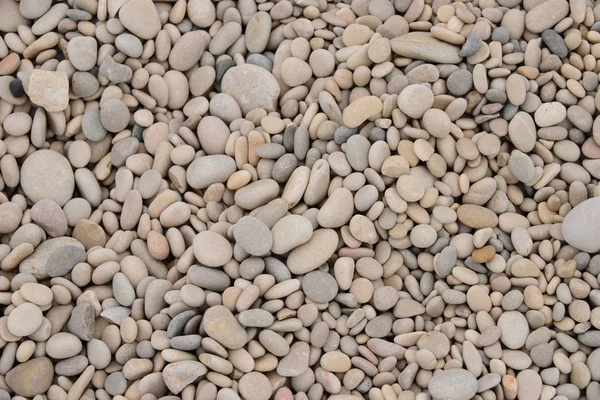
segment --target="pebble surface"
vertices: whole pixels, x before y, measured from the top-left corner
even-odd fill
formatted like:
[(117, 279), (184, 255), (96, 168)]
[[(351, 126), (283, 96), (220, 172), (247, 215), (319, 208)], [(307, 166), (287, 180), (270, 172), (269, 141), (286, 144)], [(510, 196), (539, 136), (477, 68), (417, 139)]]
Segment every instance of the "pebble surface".
[(276, 1), (150, 0), (0, 0), (0, 377), (0, 400), (126, 400), (559, 400), (600, 399), (600, 95), (600, 5), (584, 0), (432, 0), (280, 0)]

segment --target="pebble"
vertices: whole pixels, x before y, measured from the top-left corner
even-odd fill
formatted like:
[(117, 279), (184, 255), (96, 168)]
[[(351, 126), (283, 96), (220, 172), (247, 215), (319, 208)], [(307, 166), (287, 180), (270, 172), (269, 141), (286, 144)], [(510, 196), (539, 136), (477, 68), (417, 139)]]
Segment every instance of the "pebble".
[(51, 150), (38, 150), (25, 159), (20, 172), (21, 186), (26, 195), (35, 203), (43, 199), (51, 199), (61, 207), (71, 198), (74, 190), (74, 175), (68, 160), (60, 154)]
[(331, 257), (337, 248), (339, 240), (337, 233), (331, 229), (317, 229), (313, 234), (309, 241), (291, 251), (288, 256), (287, 261), (287, 266), (291, 272), (298, 275), (307, 273), (317, 268)]
[(267, 226), (258, 218), (247, 216), (239, 219), (235, 224), (233, 233), (237, 244), (249, 254), (255, 256), (263, 256), (269, 253), (273, 245), (273, 236)]
[(16, 307), (8, 316), (7, 322), (6, 322), (8, 331), (15, 336), (22, 337), (27, 336), (33, 333), (41, 326), (43, 319), (43, 315), (39, 307), (32, 303), (26, 302)]
[(193, 244), (193, 248), (194, 254), (200, 263), (207, 266), (212, 267), (222, 266), (230, 260), (232, 256), (232, 248), (230, 243), (222, 236), (215, 232), (209, 231), (199, 232), (194, 239)]
[(239, 382), (239, 389), (240, 393), (244, 398), (260, 400), (267, 400), (271, 397), (273, 389), (271, 382), (264, 374), (255, 371), (243, 375)]
[(554, 54), (555, 54), (560, 58), (565, 58), (568, 54), (568, 49), (562, 37), (559, 33), (552, 29), (548, 29), (543, 31), (541, 36), (544, 43), (550, 50)]
[(360, 98), (353, 102), (347, 107), (344, 110), (343, 119), (344, 125), (350, 128), (354, 128), (360, 126), (365, 121), (381, 112), (383, 105), (379, 98), (372, 96), (366, 96)]
[(327, 303), (334, 299), (338, 292), (338, 285), (335, 279), (329, 274), (325, 272), (316, 270), (308, 273), (303, 277), (302, 284), (302, 289), (305, 295), (311, 300), (317, 303)]
[(236, 169), (235, 160), (229, 156), (221, 155), (210, 155), (195, 159), (189, 166), (186, 172), (186, 180), (191, 187), (198, 189), (204, 189), (215, 183), (219, 183), (226, 182)]
[(600, 397), (600, 326), (596, 221), (600, 156), (596, 67), (600, 26), (593, 4), (580, 0), (448, 2), (370, 0), (326, 5), (312, 1), (241, 2), (124, 0), (98, 1), (0, 0), (0, 161), (0, 302), (5, 309), (0, 322), (1, 399), (193, 398), (229, 400), (359, 399), (595, 399)]
[(600, 250), (600, 244), (595, 233), (598, 226), (597, 222), (599, 217), (598, 210), (600, 206), (600, 200), (596, 198), (592, 198), (584, 201), (576, 206), (567, 216), (564, 220), (561, 226), (561, 231), (564, 238), (570, 245), (580, 250), (593, 253)]
[(119, 9), (119, 19), (124, 27), (133, 34), (142, 39), (151, 39), (155, 38), (161, 28), (161, 24), (158, 12), (153, 2), (149, 0), (132, 0), (124, 3)]
[(244, 114), (256, 108), (262, 108), (267, 112), (275, 110), (280, 92), (280, 87), (276, 80), (270, 72), (260, 67), (248, 64), (229, 68), (223, 77), (221, 84), (222, 91), (233, 97), (238, 103), (241, 109)]
[(425, 32), (410, 32), (390, 40), (392, 50), (397, 54), (401, 56), (432, 62), (439, 63), (455, 64), (460, 62), (462, 58), (459, 54), (459, 49), (451, 44), (438, 40), (429, 33)]
[[(528, 11), (525, 18), (525, 25), (528, 30), (533, 33), (540, 33), (547, 29), (551, 28), (569, 14), (569, 3), (565, 0), (547, 0), (549, 1), (537, 5)], [(549, 13), (548, 10), (552, 10)]]
[(452, 400), (467, 400), (472, 398), (477, 392), (478, 385), (476, 377), (470, 372), (463, 369), (458, 368), (439, 372), (430, 379), (427, 386), (429, 392), (434, 400), (440, 400), (445, 399)]
[(88, 341), (93, 338), (96, 314), (96, 310), (91, 303), (82, 303), (73, 308), (68, 324), (68, 328), (70, 332), (82, 340)]
[(434, 96), (431, 90), (423, 84), (416, 84), (407, 86), (400, 94), (398, 97), (398, 106), (403, 113), (414, 119), (419, 119), (424, 115), (426, 111), (430, 109), (434, 102)]
[(89, 71), (96, 65), (97, 57), (97, 42), (94, 38), (88, 37), (75, 37), (70, 40), (67, 46), (67, 50), (71, 63), (76, 70), (80, 71)]
[(227, 348), (233, 350), (238, 349), (245, 345), (247, 341), (247, 335), (245, 330), (237, 321), (233, 315), (226, 307), (219, 305), (215, 305), (207, 310), (204, 314), (202, 321), (202, 325), (207, 334), (212, 338)]
[(201, 363), (197, 361), (187, 360), (184, 360), (172, 363), (165, 366), (162, 372), (162, 376), (167, 387), (173, 394), (178, 394), (190, 384), (201, 376), (205, 375), (207, 372), (207, 368)]
[(68, 227), (67, 217), (59, 205), (53, 200), (48, 197), (37, 202), (31, 209), (31, 217), (33, 221), (41, 227), (52, 237), (58, 237), (66, 234)]
[(64, 71), (47, 71), (34, 69), (29, 78), (28, 94), (31, 101), (35, 104), (43, 108), (49, 112), (57, 112), (65, 110), (68, 106), (69, 100), (68, 94), (69, 90), (69, 81), (67, 75)]
[(36, 357), (14, 367), (7, 373), (5, 378), (7, 386), (18, 395), (26, 397), (31, 397), (43, 394), (49, 389), (53, 382), (54, 376), (54, 368), (50, 359), (46, 357)]
[(118, 99), (112, 98), (103, 103), (100, 109), (100, 121), (102, 125), (107, 131), (115, 133), (119, 132), (126, 128), (129, 123), (130, 117), (129, 111), (125, 103)]
[(290, 352), (280, 360), (277, 366), (277, 374), (284, 377), (296, 377), (302, 375), (308, 368), (310, 346), (305, 342), (295, 342), (290, 348)]
[(501, 339), (503, 344), (510, 349), (519, 349), (524, 345), (528, 335), (529, 335), (529, 325), (526, 318), (519, 311), (507, 311), (502, 314), (498, 320), (498, 327), (501, 331)]

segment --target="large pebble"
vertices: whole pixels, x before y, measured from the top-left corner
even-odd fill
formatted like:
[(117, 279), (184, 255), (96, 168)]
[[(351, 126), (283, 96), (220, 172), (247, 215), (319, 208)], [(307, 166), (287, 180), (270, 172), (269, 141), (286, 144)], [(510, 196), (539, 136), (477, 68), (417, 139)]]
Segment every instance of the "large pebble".
[(233, 350), (238, 349), (245, 345), (247, 341), (247, 336), (246, 332), (233, 315), (226, 307), (219, 305), (215, 305), (207, 310), (204, 314), (202, 321), (203, 328), (209, 336), (227, 348)]
[(69, 102), (69, 80), (65, 71), (49, 71), (34, 69), (29, 78), (29, 82), (28, 95), (32, 102), (50, 112), (56, 112), (65, 110)]
[(21, 337), (27, 336), (35, 332), (41, 325), (43, 321), (43, 315), (39, 307), (32, 303), (26, 302), (14, 308), (8, 316), (7, 323), (7, 327), (10, 333), (13, 335)]
[(219, 267), (224, 265), (231, 259), (233, 252), (232, 247), (228, 240), (216, 232), (210, 231), (204, 231), (199, 233), (194, 237), (193, 244), (193, 250), (197, 260), (202, 264), (211, 267)]
[(390, 41), (392, 50), (398, 55), (415, 59), (445, 64), (457, 64), (463, 59), (459, 54), (459, 48), (448, 43), (439, 40), (435, 38), (428, 32), (411, 32), (395, 38)]
[(207, 155), (209, 156), (200, 157), (193, 161), (189, 166), (186, 172), (186, 178), (188, 183), (192, 188), (199, 189), (204, 189), (213, 184), (218, 183), (226, 182), (229, 177), (236, 171), (235, 159), (225, 155)]
[(537, 5), (527, 12), (525, 20), (526, 29), (534, 33), (540, 33), (547, 29), (551, 28), (569, 14), (569, 3), (565, 0), (548, 0)]
[(248, 254), (255, 256), (263, 256), (269, 253), (273, 245), (273, 236), (267, 226), (258, 218), (250, 216), (246, 216), (239, 219), (236, 223), (233, 230), (233, 234), (237, 244), (241, 246)]
[(510, 349), (519, 349), (524, 345), (528, 335), (529, 335), (529, 325), (524, 315), (518, 311), (505, 311), (500, 317), (497, 324), (501, 331), (501, 340), (504, 345)]
[(276, 254), (284, 254), (305, 243), (310, 239), (313, 233), (313, 226), (307, 218), (297, 215), (290, 215), (283, 218), (276, 223), (271, 230), (271, 232), (273, 239), (273, 245), (271, 251)]
[(205, 365), (198, 361), (187, 360), (183, 360), (166, 365), (163, 370), (162, 373), (163, 378), (166, 385), (172, 393), (179, 394), (183, 389), (201, 376), (206, 375), (207, 369)]
[(262, 108), (268, 111), (274, 111), (277, 105), (277, 101), (280, 93), (280, 88), (274, 76), (268, 71), (263, 68), (249, 64), (244, 64), (229, 69), (223, 77), (221, 87), (223, 92), (228, 94), (236, 100), (244, 114), (255, 108)]
[(368, 119), (380, 113), (382, 109), (383, 105), (380, 99), (375, 96), (364, 96), (354, 101), (344, 109), (343, 118), (344, 125), (350, 128), (354, 128), (359, 126)]
[(52, 384), (54, 376), (54, 368), (50, 359), (46, 357), (37, 357), (17, 365), (6, 374), (5, 380), (9, 388), (14, 391), (18, 396), (31, 397), (43, 394), (49, 389)]
[(292, 273), (300, 275), (311, 271), (317, 268), (328, 260), (334, 253), (337, 247), (339, 240), (337, 233), (331, 229), (319, 229), (314, 231), (313, 235), (309, 241), (291, 251), (287, 259), (287, 266)]
[(582, 202), (569, 212), (563, 221), (561, 230), (564, 238), (567, 243), (576, 248), (590, 253), (594, 253), (600, 251), (600, 198), (595, 197)]
[(57, 152), (50, 150), (38, 150), (27, 157), (24, 162), (21, 169), (21, 186), (26, 194), (34, 203), (47, 198), (55, 201), (58, 205), (63, 206), (72, 196), (74, 188), (74, 176), (71, 166), (66, 158)]
[(457, 368), (443, 371), (437, 373), (428, 381), (427, 389), (434, 400), (470, 400), (477, 392), (478, 385), (476, 377), (470, 372), (466, 370)]
[(328, 273), (321, 271), (312, 271), (305, 275), (302, 280), (302, 290), (309, 299), (317, 303), (326, 303), (334, 299), (338, 292), (338, 285), (335, 279)]
[(124, 27), (141, 39), (151, 39), (155, 38), (161, 28), (161, 24), (157, 10), (154, 4), (151, 0), (129, 0), (119, 9), (119, 19)]

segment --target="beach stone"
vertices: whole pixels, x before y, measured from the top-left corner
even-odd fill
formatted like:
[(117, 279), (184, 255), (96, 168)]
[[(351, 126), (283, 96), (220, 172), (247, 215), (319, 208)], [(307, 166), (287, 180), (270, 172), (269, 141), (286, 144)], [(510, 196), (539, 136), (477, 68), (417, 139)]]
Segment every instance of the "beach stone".
[(41, 243), (35, 250), (33, 254), (21, 262), (19, 266), (19, 271), (23, 273), (30, 273), (37, 279), (44, 279), (48, 277), (48, 272), (47, 270), (53, 261), (53, 253), (64, 246), (75, 246), (83, 251), (84, 247), (78, 240), (68, 237), (60, 237), (47, 240)]
[(176, 41), (169, 55), (169, 63), (171, 67), (179, 71), (186, 71), (192, 68), (200, 60), (205, 48), (205, 42), (204, 44), (205, 37), (202, 31), (198, 30), (198, 31), (187, 32)]
[(29, 78), (28, 94), (31, 101), (35, 104), (50, 112), (56, 112), (65, 110), (69, 103), (69, 80), (65, 71), (47, 71), (39, 69), (34, 69)]
[(120, 83), (129, 82), (132, 78), (133, 72), (130, 66), (115, 62), (113, 58), (107, 55), (102, 62), (99, 69), (99, 74), (103, 76), (113, 83)]
[(8, 372), (5, 377), (6, 383), (10, 389), (14, 391), (18, 396), (31, 397), (46, 393), (52, 384), (54, 376), (54, 367), (50, 359), (46, 357), (37, 357), (17, 365)]
[(271, 397), (273, 389), (271, 382), (265, 375), (259, 372), (253, 371), (243, 375), (239, 381), (239, 390), (241, 395), (246, 399), (267, 400)]
[(469, 227), (479, 229), (490, 227), (495, 227), (498, 223), (498, 216), (493, 211), (481, 206), (469, 204), (462, 204), (457, 210), (457, 216), (460, 222)]
[(561, 58), (567, 57), (569, 51), (562, 37), (559, 33), (552, 29), (548, 29), (541, 33), (542, 39), (545, 45), (549, 48), (551, 52), (555, 54)]
[(222, 292), (230, 285), (231, 281), (227, 274), (219, 270), (202, 266), (192, 266), (188, 272), (188, 279), (190, 283), (205, 289)]
[(5, 132), (11, 136), (22, 136), (30, 132), (32, 124), (32, 119), (27, 113), (19, 112), (15, 112), (6, 117), (3, 123), (3, 127)]
[(262, 108), (268, 112), (275, 110), (280, 92), (280, 88), (274, 76), (268, 71), (263, 68), (249, 64), (245, 64), (228, 69), (223, 78), (221, 84), (222, 92), (230, 95), (237, 101), (244, 115), (253, 109)]
[(347, 355), (340, 351), (331, 351), (322, 355), (320, 361), (321, 366), (327, 371), (337, 373), (343, 373), (348, 371), (352, 366), (350, 358)]
[(52, 237), (64, 236), (67, 231), (68, 225), (66, 215), (58, 204), (53, 199), (48, 198), (38, 201), (31, 209), (31, 217), (34, 222), (40, 226)]
[(202, 264), (211, 267), (217, 267), (225, 265), (231, 258), (233, 253), (232, 247), (228, 240), (216, 232), (208, 231), (203, 231), (196, 235), (193, 241), (193, 250), (197, 260)]
[(375, 96), (363, 96), (351, 103), (344, 109), (343, 118), (344, 125), (351, 129), (359, 126), (368, 119), (380, 113), (382, 109), (383, 105), (380, 99)]
[(525, 153), (529, 152), (534, 148), (537, 136), (535, 124), (533, 118), (527, 113), (520, 111), (512, 118), (508, 126), (508, 133), (511, 140), (517, 149)]
[(273, 236), (267, 226), (259, 218), (248, 216), (246, 216), (239, 219), (234, 226), (233, 233), (236, 243), (242, 247), (248, 254), (255, 256), (263, 256), (269, 253), (273, 245)]
[(439, 40), (435, 38), (428, 32), (410, 32), (390, 40), (392, 50), (398, 55), (415, 59), (444, 64), (457, 64), (463, 59), (459, 54), (459, 48), (448, 43)]
[(20, 176), (21, 186), (26, 195), (35, 203), (43, 199), (50, 199), (56, 202), (59, 206), (63, 206), (72, 196), (74, 188), (74, 176), (71, 166), (66, 158), (60, 154), (54, 151), (45, 149), (36, 151), (27, 157), (23, 163)]
[(100, 109), (100, 120), (103, 126), (107, 131), (115, 133), (122, 131), (128, 126), (130, 119), (130, 114), (126, 104), (120, 99), (112, 98), (103, 103)]
[(45, 265), (46, 274), (50, 277), (57, 277), (66, 275), (79, 263), (83, 262), (88, 258), (82, 246), (78, 246), (66, 244), (53, 250), (47, 259), (46, 266)]
[(346, 188), (342, 187), (335, 190), (326, 200), (319, 210), (317, 217), (317, 221), (323, 228), (338, 228), (348, 223), (353, 216), (354, 208), (354, 200), (351, 192)]
[(39, 307), (32, 303), (26, 302), (16, 307), (8, 316), (7, 323), (8, 331), (13, 335), (20, 337), (28, 336), (36, 331), (41, 325), (43, 321), (43, 315)]
[(249, 327), (259, 327), (263, 328), (268, 327), (273, 324), (274, 318), (272, 314), (265, 310), (259, 309), (252, 309), (240, 312), (237, 317), (239, 322), (244, 326)]
[(187, 14), (193, 24), (201, 28), (206, 28), (212, 25), (216, 18), (216, 9), (212, 1), (208, 0), (190, 0), (187, 4)]
[(434, 331), (423, 334), (416, 344), (419, 349), (427, 350), (433, 353), (437, 359), (443, 358), (449, 353), (450, 349), (450, 342), (446, 335), (440, 332)]
[(154, 39), (160, 30), (161, 28), (161, 24), (157, 9), (151, 0), (129, 0), (123, 4), (119, 10), (119, 19), (124, 27), (140, 39)]
[(525, 19), (525, 25), (528, 30), (533, 33), (540, 33), (547, 29), (551, 28), (569, 14), (569, 3), (565, 0), (548, 0), (537, 5), (527, 12)]
[(68, 328), (70, 332), (82, 340), (88, 341), (92, 339), (94, 331), (96, 312), (94, 306), (90, 303), (81, 303), (74, 307), (71, 313), (71, 317), (68, 323)]
[[(13, 0), (0, 0), (0, 15), (4, 16), (0, 20), (0, 31), (8, 33), (9, 32), (17, 32), (17, 29), (21, 26), (29, 26), (31, 22), (26, 19), (31, 19), (39, 17), (40, 15), (29, 13), (22, 14), (20, 11), (21, 7), (21, 3)], [(47, 10), (49, 8), (49, 4)]]
[[(107, 136), (107, 130), (103, 125), (101, 121), (101, 111), (98, 109), (90, 109), (85, 112), (83, 116), (82, 123), (82, 129), (84, 136), (88, 139), (93, 142), (99, 142)], [(117, 153), (117, 149), (113, 148), (113, 152)]]
[(305, 243), (311, 238), (313, 231), (312, 225), (308, 219), (302, 216), (296, 215), (290, 215), (284, 217), (277, 222), (271, 230), (271, 232), (273, 239), (273, 243), (271, 251), (276, 254), (284, 254)]
[(458, 56), (464, 57), (468, 57), (476, 53), (480, 49), (482, 45), (482, 41), (481, 37), (477, 34), (472, 32), (467, 35), (466, 40), (461, 49)]
[(323, 271), (317, 271), (308, 272), (302, 279), (302, 290), (309, 299), (317, 303), (327, 303), (335, 298), (338, 293), (338, 285), (335, 279), (330, 274)]
[(524, 315), (518, 311), (504, 311), (498, 320), (497, 326), (501, 331), (501, 340), (504, 345), (510, 349), (518, 350), (524, 345), (529, 333), (529, 325)]
[(292, 273), (299, 275), (305, 274), (317, 268), (328, 260), (334, 253), (337, 247), (339, 240), (337, 233), (331, 229), (319, 229), (314, 231), (313, 235), (309, 241), (291, 251), (288, 256), (287, 261), (287, 266)]
[(281, 78), (287, 86), (294, 87), (299, 86), (305, 83), (309, 80), (312, 75), (312, 71), (310, 65), (305, 61), (295, 57), (290, 57), (285, 59), (281, 65)]
[(517, 396), (518, 400), (532, 399), (539, 398), (542, 392), (542, 380), (538, 373), (532, 370), (529, 369), (521, 371), (517, 374)]
[(457, 368), (443, 371), (436, 373), (429, 381), (427, 387), (428, 390), (434, 400), (470, 400), (477, 392), (478, 385), (476, 377), (470, 372), (466, 370)]
[(67, 51), (72, 65), (79, 71), (89, 71), (96, 65), (97, 57), (97, 43), (95, 39), (90, 37), (80, 36), (79, 37), (75, 37), (70, 40), (67, 46)]
[(465, 69), (459, 69), (451, 74), (448, 78), (446, 83), (447, 87), (451, 94), (458, 96), (462, 96), (472, 90), (473, 84), (473, 77), (471, 72)]
[(296, 377), (302, 375), (308, 368), (310, 348), (309, 344), (305, 342), (295, 342), (290, 348), (289, 353), (282, 358), (279, 362), (276, 370), (278, 375), (286, 377)]
[(430, 109), (434, 102), (434, 94), (429, 88), (421, 84), (416, 84), (408, 86), (401, 91), (398, 97), (398, 106), (402, 112), (411, 118), (416, 119), (422, 118), (426, 111)]
[(208, 371), (205, 365), (198, 361), (184, 360), (168, 364), (163, 368), (162, 375), (165, 383), (168, 389), (174, 394), (178, 394), (186, 387), (192, 383), (201, 376), (205, 375)]
[(4, 223), (0, 227), (0, 233), (5, 234), (14, 232), (18, 229), (22, 219), (23, 211), (19, 205), (15, 203), (11, 202), (8, 202), (0, 204), (0, 217)]
[(212, 338), (227, 348), (233, 350), (243, 347), (247, 341), (247, 336), (246, 332), (233, 315), (226, 307), (219, 305), (215, 305), (207, 310), (204, 314), (202, 321), (202, 325), (207, 334)]
[(564, 120), (567, 115), (567, 111), (564, 105), (559, 102), (552, 102), (548, 103), (543, 103), (535, 112), (535, 123), (540, 127), (546, 127), (558, 124)]
[(229, 178), (236, 170), (235, 160), (229, 156), (218, 154), (220, 155), (209, 155), (197, 158), (188, 166), (186, 173), (186, 179), (189, 185), (195, 189), (204, 189), (215, 183), (221, 183), (226, 182)]
[(12, 95), (16, 98), (20, 98), (24, 96), (25, 92), (23, 84), (21, 80), (19, 79), (15, 79), (11, 81), (9, 85), (9, 89)]
[(595, 197), (586, 200), (580, 203), (568, 213), (563, 222), (561, 228), (562, 235), (567, 243), (580, 250), (592, 253), (600, 251), (600, 239), (598, 235), (600, 232), (600, 198)]

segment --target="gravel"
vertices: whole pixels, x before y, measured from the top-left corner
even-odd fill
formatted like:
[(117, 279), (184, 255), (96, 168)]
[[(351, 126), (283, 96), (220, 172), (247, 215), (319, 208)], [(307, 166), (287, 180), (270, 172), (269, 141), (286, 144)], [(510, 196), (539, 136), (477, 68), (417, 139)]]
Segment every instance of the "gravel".
[(581, 0), (470, 2), (384, 0), (240, 2), (203, 0), (156, 2), (150, 0), (98, 1), (0, 0), (0, 231), (0, 399), (68, 399), (339, 400), (600, 399), (600, 202), (600, 134), (597, 60), (600, 24), (594, 3)]

